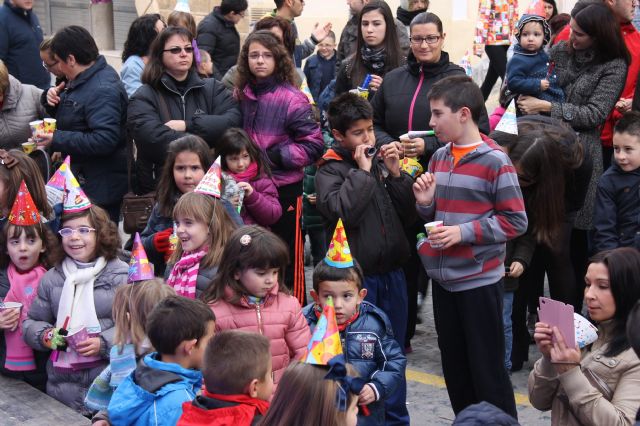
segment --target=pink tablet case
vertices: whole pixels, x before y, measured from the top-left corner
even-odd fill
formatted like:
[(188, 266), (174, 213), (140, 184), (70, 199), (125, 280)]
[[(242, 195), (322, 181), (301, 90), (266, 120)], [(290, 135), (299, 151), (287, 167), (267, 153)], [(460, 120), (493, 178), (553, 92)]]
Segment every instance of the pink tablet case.
[[(540, 297), (538, 311), (539, 321), (558, 328), (562, 334), (566, 343), (567, 347), (575, 348), (574, 310), (572, 305), (563, 303), (546, 297)], [(552, 339), (555, 343), (555, 338)]]

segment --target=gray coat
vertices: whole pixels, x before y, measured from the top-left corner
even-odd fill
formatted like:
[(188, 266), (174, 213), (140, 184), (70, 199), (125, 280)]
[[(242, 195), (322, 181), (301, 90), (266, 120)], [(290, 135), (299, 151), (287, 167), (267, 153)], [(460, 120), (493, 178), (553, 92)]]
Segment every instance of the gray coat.
[[(196, 298), (200, 298), (201, 294), (210, 286), (217, 274), (218, 270), (218, 266), (213, 266), (208, 268), (199, 268), (198, 273), (196, 280)], [(164, 274), (165, 282), (169, 277), (173, 268), (174, 264), (168, 264), (166, 268)]]
[[(112, 304), (117, 285), (127, 283), (128, 265), (120, 260), (115, 259), (108, 262), (104, 269), (97, 277), (94, 284), (94, 301), (97, 315), (102, 330), (100, 355), (104, 360), (104, 365), (72, 373), (61, 373), (54, 370), (51, 360), (47, 361), (47, 394), (53, 397), (73, 409), (83, 414), (90, 414), (89, 410), (84, 407), (84, 399), (87, 391), (92, 382), (109, 363), (109, 352), (112, 345), (115, 330), (112, 315)], [(43, 351), (49, 350), (42, 343), (42, 336), (44, 331), (55, 326), (58, 308), (65, 277), (61, 265), (57, 265), (46, 273), (41, 280), (37, 296), (30, 308), (27, 319), (23, 322), (24, 338), (27, 344), (36, 350)]]
[(20, 148), (22, 143), (27, 141), (32, 134), (28, 122), (44, 118), (44, 110), (40, 103), (40, 97), (43, 90), (31, 85), (23, 84), (11, 75), (9, 75), (9, 87), (4, 99), (0, 113), (0, 148), (7, 150), (13, 148)]
[(625, 83), (627, 72), (627, 65), (623, 59), (616, 59), (600, 64), (595, 63), (594, 58), (595, 54), (592, 50), (576, 51), (572, 56), (568, 50), (567, 42), (561, 42), (553, 47), (550, 54), (551, 60), (555, 62), (558, 82), (565, 92), (565, 101), (560, 103), (554, 102), (551, 109), (551, 117), (566, 121), (579, 134), (579, 138), (591, 155), (593, 162), (593, 170), (583, 208), (577, 214), (575, 226), (578, 229), (588, 230), (593, 228), (593, 215), (597, 182), (603, 172), (603, 165), (600, 136), (601, 128), (619, 98)]

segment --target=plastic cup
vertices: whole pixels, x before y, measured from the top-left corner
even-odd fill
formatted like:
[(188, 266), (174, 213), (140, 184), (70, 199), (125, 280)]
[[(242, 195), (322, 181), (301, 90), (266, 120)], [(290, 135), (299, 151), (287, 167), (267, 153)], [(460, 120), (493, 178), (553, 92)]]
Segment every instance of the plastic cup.
[(19, 302), (13, 302), (9, 301), (7, 302), (2, 302), (0, 305), (0, 310), (13, 309), (21, 309), (23, 305)]
[(53, 133), (56, 130), (56, 126), (57, 120), (53, 118), (46, 118), (42, 121), (44, 121), (44, 132), (49, 134)]
[[(433, 221), (424, 225), (424, 226), (428, 236), (432, 230), (438, 227), (440, 227), (444, 226), (443, 221)], [(439, 244), (434, 244), (430, 242), (431, 247), (434, 248), (439, 248), (443, 246)]]
[(69, 334), (65, 338), (68, 345), (75, 351), (77, 351), (77, 345), (82, 342), (86, 340), (90, 337), (85, 326)]
[(38, 139), (39, 134), (44, 132), (44, 121), (42, 120), (36, 120), (29, 123), (30, 129), (31, 127), (32, 136), (35, 140), (39, 140)]
[(30, 141), (28, 142), (22, 143), (22, 149), (24, 153), (28, 155), (32, 153), (36, 148), (36, 143), (32, 141)]

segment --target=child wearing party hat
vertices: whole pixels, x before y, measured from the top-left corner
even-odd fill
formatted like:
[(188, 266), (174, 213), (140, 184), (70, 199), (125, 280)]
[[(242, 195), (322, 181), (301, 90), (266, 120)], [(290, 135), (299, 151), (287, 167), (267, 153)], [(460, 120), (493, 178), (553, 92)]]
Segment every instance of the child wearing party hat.
[(0, 270), (0, 296), (3, 300), (0, 307), (0, 373), (5, 376), (21, 379), (44, 392), (46, 383), (46, 374), (45, 369), (47, 354), (35, 351), (24, 343), (22, 324), (37, 293), (40, 280), (47, 270), (61, 259), (62, 253), (60, 245), (52, 231), (42, 223), (42, 218), (36, 207), (24, 180), (21, 184), (8, 218), (8, 222), (0, 232)]
[(83, 400), (89, 386), (108, 363), (110, 349), (113, 343), (113, 328), (112, 307), (114, 295), (118, 286), (125, 283), (127, 278), (127, 264), (116, 258), (120, 243), (116, 227), (104, 210), (91, 204), (69, 168), (65, 173), (63, 204), (60, 234), (62, 248), (67, 256), (43, 276), (35, 299), (23, 324), (26, 344), (39, 351), (54, 351), (49, 361), (48, 371), (47, 393), (80, 413), (87, 415), (91, 412), (84, 405)]
[[(371, 415), (365, 416), (361, 412), (358, 418), (358, 425), (384, 424), (386, 420), (397, 419), (405, 414), (392, 409), (390, 414), (385, 409), (385, 402), (392, 395), (401, 395), (399, 404), (405, 404), (406, 384), (404, 380), (406, 359), (399, 344), (394, 338), (388, 317), (383, 311), (371, 303), (364, 301), (367, 291), (363, 286), (363, 276), (361, 268), (351, 254), (342, 222), (339, 218), (327, 255), (314, 269), (312, 296), (315, 302), (304, 308), (303, 312), (311, 328), (315, 330), (325, 327), (323, 311), (329, 306), (334, 309), (337, 323), (334, 333), (338, 342), (342, 342), (346, 362), (351, 363), (366, 383), (358, 397), (358, 404), (368, 406)], [(307, 363), (313, 354), (313, 349), (307, 357)], [(406, 419), (408, 424), (408, 413)]]

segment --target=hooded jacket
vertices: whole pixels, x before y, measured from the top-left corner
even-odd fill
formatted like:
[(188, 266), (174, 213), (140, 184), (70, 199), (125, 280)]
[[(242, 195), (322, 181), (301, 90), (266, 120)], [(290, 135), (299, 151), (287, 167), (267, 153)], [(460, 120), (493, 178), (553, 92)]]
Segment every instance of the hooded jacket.
[(35, 120), (44, 118), (44, 109), (40, 103), (40, 96), (43, 90), (31, 85), (23, 84), (11, 75), (9, 75), (9, 88), (5, 93), (0, 112), (0, 148), (7, 150), (14, 148), (20, 148), (22, 143), (32, 136), (31, 130), (29, 126), (29, 122)]
[[(562, 102), (564, 99), (564, 93), (557, 83), (557, 76), (553, 71), (549, 73), (551, 65), (548, 54), (542, 48), (535, 52), (531, 52), (524, 50), (518, 42), (514, 47), (514, 54), (507, 64), (506, 73), (506, 78), (508, 89), (513, 93), (533, 96), (551, 102)], [(549, 80), (550, 85), (547, 90), (541, 91), (540, 82), (545, 79)]]
[(163, 362), (158, 359), (158, 353), (154, 352), (145, 356), (138, 366), (116, 389), (109, 404), (108, 410), (110, 422), (114, 425), (123, 426), (133, 425), (144, 426), (175, 426), (182, 413), (182, 404), (194, 399), (202, 384), (202, 373), (198, 370), (186, 369), (177, 364)]
[[(269, 402), (250, 397), (246, 395), (219, 395), (204, 393), (195, 398), (192, 402), (185, 402), (183, 405), (183, 413), (176, 426), (253, 426), (259, 424), (267, 410)], [(223, 397), (226, 399), (218, 399)]]
[(359, 169), (350, 151), (335, 145), (325, 154), (317, 172), (315, 181), (317, 198), (317, 207), (324, 217), (325, 228), (327, 237), (331, 238), (339, 217), (343, 222), (351, 252), (360, 264), (365, 275), (374, 275), (387, 273), (401, 267), (409, 259), (410, 249), (403, 228), (414, 223), (415, 217), (415, 199), (412, 191), (413, 179), (403, 171), (398, 178), (390, 176), (384, 165), (375, 157), (370, 172)]
[(199, 49), (203, 49), (209, 53), (212, 59), (214, 67), (214, 76), (217, 80), (221, 80), (222, 78), (231, 67), (236, 64), (240, 49), (240, 36), (234, 23), (226, 20), (220, 11), (220, 7), (216, 6), (210, 14), (206, 16), (198, 25), (197, 30), (197, 41)]

